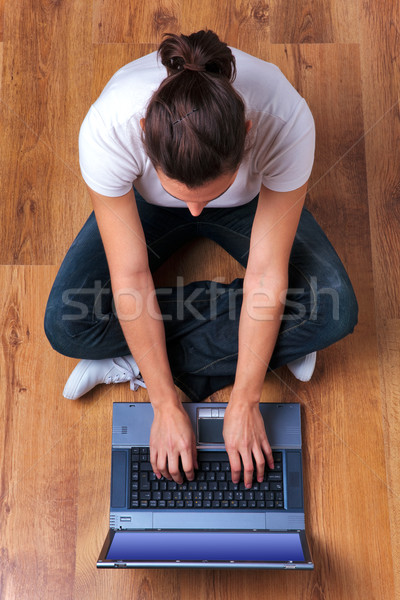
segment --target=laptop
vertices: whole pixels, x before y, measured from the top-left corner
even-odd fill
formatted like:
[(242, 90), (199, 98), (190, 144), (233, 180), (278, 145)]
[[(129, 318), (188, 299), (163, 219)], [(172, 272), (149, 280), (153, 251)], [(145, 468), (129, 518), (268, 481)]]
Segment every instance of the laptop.
[(194, 481), (189, 482), (183, 473), (183, 485), (163, 478), (158, 480), (152, 470), (149, 455), (150, 431), (153, 419), (153, 409), (150, 403), (114, 403), (113, 410), (110, 528), (97, 562), (97, 568), (247, 568), (270, 569), (314, 569), (305, 532), (302, 465), (300, 404), (296, 403), (260, 403), (260, 409), (274, 457), (275, 470), (266, 469), (263, 483), (259, 483), (253, 477), (253, 487), (248, 490), (244, 486), (242, 473), (239, 484), (232, 484), (228, 455), (225, 450), (222, 432), (226, 403), (186, 403), (182, 403), (189, 416), (196, 436), (198, 465)]

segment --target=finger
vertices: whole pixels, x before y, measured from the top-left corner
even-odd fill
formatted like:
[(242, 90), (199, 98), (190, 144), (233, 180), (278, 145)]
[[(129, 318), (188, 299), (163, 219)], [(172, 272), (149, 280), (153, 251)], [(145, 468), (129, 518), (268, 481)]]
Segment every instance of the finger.
[(241, 463), (240, 456), (237, 450), (227, 450), (231, 469), (231, 475), (233, 484), (234, 483), (239, 483), (241, 470)]
[(157, 449), (150, 445), (150, 462), (152, 467), (155, 474), (158, 479), (162, 476), (157, 466)]
[(163, 455), (158, 454), (157, 463), (157, 467), (159, 471), (165, 478), (170, 480), (172, 479), (167, 467), (167, 459), (166, 455), (161, 456)]
[(261, 446), (262, 444), (262, 449), (266, 458), (267, 462), (268, 465), (270, 469), (274, 469), (274, 465), (273, 454), (269, 443), (266, 437), (265, 440), (262, 441)]
[(241, 452), (244, 470), (244, 482), (246, 487), (249, 488), (252, 486), (254, 467), (251, 453), (246, 450), (245, 452)]
[(255, 459), (256, 465), (257, 482), (262, 482), (264, 478), (265, 464), (265, 457), (263, 453), (259, 447), (253, 449), (253, 454)]
[(196, 443), (194, 440), (193, 444), (192, 453), (194, 467), (197, 471), (199, 468), (197, 457), (197, 450)]
[(184, 471), (188, 480), (191, 481), (194, 479), (194, 464), (192, 452), (192, 449), (188, 450), (185, 450), (181, 452), (181, 458), (183, 471)]
[(168, 469), (170, 474), (172, 478), (176, 483), (181, 484), (183, 483), (183, 478), (182, 474), (179, 469), (179, 454), (175, 453), (176, 454), (169, 454), (168, 457)]

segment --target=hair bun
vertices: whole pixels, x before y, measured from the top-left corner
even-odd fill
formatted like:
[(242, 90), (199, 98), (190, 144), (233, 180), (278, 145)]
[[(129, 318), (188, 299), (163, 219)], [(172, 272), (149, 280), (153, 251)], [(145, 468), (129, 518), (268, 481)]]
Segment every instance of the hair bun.
[(202, 30), (187, 36), (167, 33), (163, 35), (165, 38), (160, 45), (158, 51), (162, 64), (166, 67), (169, 75), (173, 75), (183, 71), (202, 72), (210, 73), (227, 77), (232, 82), (236, 75), (236, 67), (235, 60), (231, 51), (227, 44), (221, 41), (217, 35), (213, 31), (207, 30)]
[(198, 65), (190, 63), (184, 63), (183, 65), (183, 69), (186, 70), (200, 72), (204, 72), (207, 70), (205, 65)]

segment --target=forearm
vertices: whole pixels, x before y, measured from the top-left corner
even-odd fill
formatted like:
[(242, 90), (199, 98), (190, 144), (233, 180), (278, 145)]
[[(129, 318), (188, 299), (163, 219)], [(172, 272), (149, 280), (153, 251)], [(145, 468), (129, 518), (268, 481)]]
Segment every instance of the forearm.
[(234, 392), (248, 401), (259, 401), (267, 368), (274, 349), (281, 322), (287, 287), (287, 278), (283, 277), (275, 278), (267, 278), (263, 276), (250, 275), (244, 281), (244, 292), (239, 325), (239, 339), (238, 360), (234, 388)]
[(136, 275), (134, 281), (118, 280), (113, 282), (113, 293), (118, 317), (127, 343), (144, 379), (153, 407), (157, 408), (162, 404), (170, 402), (179, 403), (171, 372), (167, 354), (164, 324), (156, 296), (153, 280), (150, 271)]

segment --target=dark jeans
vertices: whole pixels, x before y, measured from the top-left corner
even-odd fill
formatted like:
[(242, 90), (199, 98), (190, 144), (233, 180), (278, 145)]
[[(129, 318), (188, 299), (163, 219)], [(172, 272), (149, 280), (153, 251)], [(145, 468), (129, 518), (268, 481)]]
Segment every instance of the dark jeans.
[[(243, 279), (239, 278), (228, 284), (206, 281), (197, 281), (187, 285), (157, 289), (157, 296), (165, 326), (168, 356), (175, 383), (195, 402), (234, 382), (238, 351), (238, 327), (242, 297)], [(357, 322), (358, 306), (350, 280), (333, 247), (309, 211), (303, 210), (291, 254), (289, 268), (289, 288), (281, 326), (269, 368), (274, 369), (314, 351), (327, 347), (352, 332)], [(126, 355), (130, 352), (115, 312), (106, 257), (94, 214), (92, 213), (70, 248), (60, 268), (49, 297), (45, 317), (45, 332), (53, 348), (65, 356), (84, 359), (103, 359)], [(137, 204), (147, 243), (150, 268), (152, 272), (183, 244), (197, 236), (205, 236), (217, 242), (243, 266), (247, 265), (250, 235), (258, 198), (243, 206), (232, 208), (205, 208), (199, 217), (193, 217), (187, 208), (166, 208), (149, 204), (136, 193)]]

